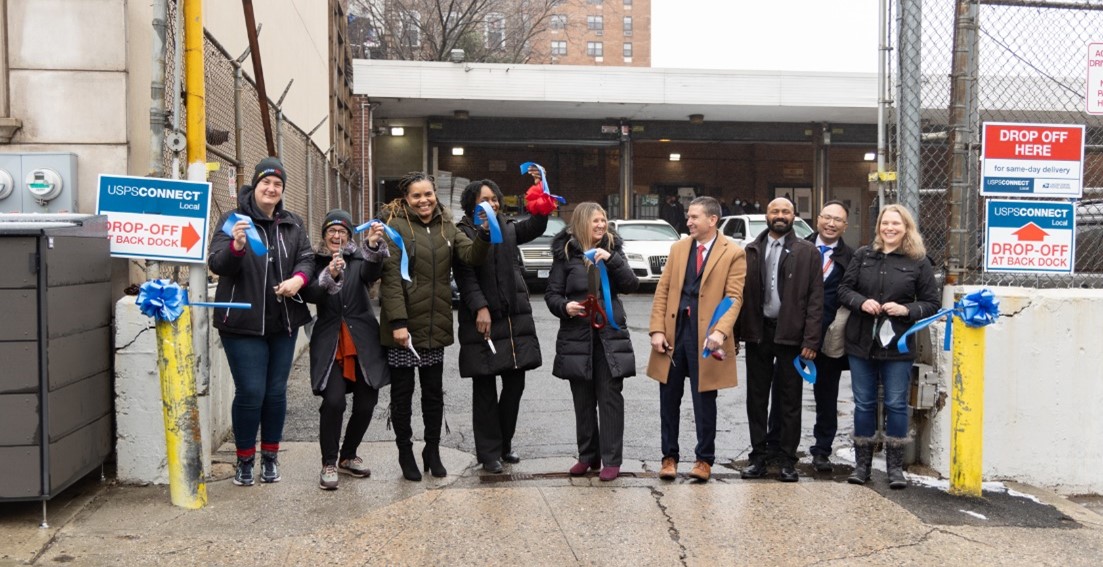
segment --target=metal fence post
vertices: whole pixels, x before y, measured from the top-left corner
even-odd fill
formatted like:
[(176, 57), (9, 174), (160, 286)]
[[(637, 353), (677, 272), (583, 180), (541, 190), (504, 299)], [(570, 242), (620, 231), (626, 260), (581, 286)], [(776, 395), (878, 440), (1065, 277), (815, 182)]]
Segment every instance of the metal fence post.
[(897, 118), (898, 146), (897, 179), (898, 203), (908, 209), (915, 219), (919, 219), (920, 160), (921, 120), (920, 114), (921, 94), (921, 40), (922, 0), (900, 0), (899, 47), (899, 89), (897, 96), (899, 107)]

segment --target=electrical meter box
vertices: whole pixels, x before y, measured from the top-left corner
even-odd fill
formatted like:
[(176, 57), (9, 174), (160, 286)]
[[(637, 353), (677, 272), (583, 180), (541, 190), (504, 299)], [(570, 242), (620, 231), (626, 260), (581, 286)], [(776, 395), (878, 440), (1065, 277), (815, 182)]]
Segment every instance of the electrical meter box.
[(77, 155), (72, 153), (0, 153), (0, 213), (77, 213)]

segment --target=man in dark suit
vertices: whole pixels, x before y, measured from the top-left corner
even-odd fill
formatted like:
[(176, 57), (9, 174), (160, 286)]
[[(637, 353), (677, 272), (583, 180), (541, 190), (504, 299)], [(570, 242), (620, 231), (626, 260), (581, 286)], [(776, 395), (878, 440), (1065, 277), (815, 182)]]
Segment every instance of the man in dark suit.
[[(822, 327), (825, 337), (828, 326), (835, 320), (838, 307), (837, 292), (840, 283), (853, 255), (853, 251), (841, 238), (848, 225), (848, 210), (842, 202), (833, 200), (826, 202), (817, 219), (817, 232), (809, 236), (808, 240), (817, 246), (822, 258), (822, 272), (824, 293)], [(814, 360), (817, 371), (817, 378), (813, 388), (816, 405), (816, 421), (813, 431), (815, 443), (810, 449), (815, 469), (820, 472), (832, 472), (832, 466), (829, 457), (832, 453), (832, 444), (837, 431), (837, 402), (841, 372), (848, 367), (846, 354), (836, 359), (819, 352)]]
[(735, 339), (746, 341), (747, 393), (746, 401), (751, 444), (750, 465), (741, 472), (742, 479), (762, 478), (767, 470), (767, 426), (771, 387), (777, 389), (781, 467), (778, 480), (795, 483), (799, 478), (796, 468), (796, 451), (800, 438), (802, 380), (794, 366), (794, 360), (798, 355), (806, 359), (814, 359), (821, 342), (822, 329), (823, 285), (821, 256), (815, 246), (794, 234), (795, 208), (789, 199), (780, 198), (769, 203), (766, 214), (767, 228), (745, 248), (747, 271), (743, 305), (735, 327)]
[(678, 194), (670, 193), (665, 196), (664, 204), (660, 206), (659, 214), (659, 218), (665, 221), (673, 227), (680, 233), (687, 233), (686, 216), (685, 211), (678, 199)]

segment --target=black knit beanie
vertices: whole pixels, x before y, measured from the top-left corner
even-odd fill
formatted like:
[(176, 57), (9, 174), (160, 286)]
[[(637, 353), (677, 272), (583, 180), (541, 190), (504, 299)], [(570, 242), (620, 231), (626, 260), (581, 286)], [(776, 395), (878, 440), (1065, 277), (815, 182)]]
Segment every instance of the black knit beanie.
[(279, 177), (282, 182), (286, 185), (286, 173), (282, 163), (277, 157), (266, 157), (257, 164), (252, 181), (252, 186), (255, 187), (259, 181), (265, 177), (273, 175)]
[(354, 229), (352, 217), (348, 212), (340, 209), (333, 209), (326, 216), (322, 226), (322, 236), (324, 237), (327, 230), (333, 226), (342, 226), (347, 230), (350, 236), (353, 234)]

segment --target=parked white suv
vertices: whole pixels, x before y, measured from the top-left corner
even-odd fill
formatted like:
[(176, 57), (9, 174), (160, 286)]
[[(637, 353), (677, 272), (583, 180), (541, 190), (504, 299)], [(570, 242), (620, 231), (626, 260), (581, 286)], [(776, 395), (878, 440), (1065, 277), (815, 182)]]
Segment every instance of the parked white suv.
[[(721, 217), (719, 228), (720, 232), (739, 245), (744, 247), (752, 241), (767, 228), (766, 214), (745, 214)], [(794, 230), (798, 238), (806, 238), (815, 231), (802, 219), (798, 217), (794, 221)]]

